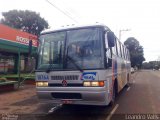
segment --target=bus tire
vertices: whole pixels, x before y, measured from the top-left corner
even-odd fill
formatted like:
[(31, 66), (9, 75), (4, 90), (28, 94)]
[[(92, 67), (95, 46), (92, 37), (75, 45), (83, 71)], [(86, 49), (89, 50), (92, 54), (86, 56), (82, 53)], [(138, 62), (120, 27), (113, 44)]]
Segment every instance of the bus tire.
[(127, 82), (126, 87), (129, 87), (130, 85), (129, 80), (130, 82), (130, 78), (128, 73), (127, 76)]
[(117, 94), (117, 89), (118, 85), (117, 87), (117, 83), (116, 79), (113, 87), (112, 98), (112, 99), (109, 104), (109, 106), (113, 106), (115, 103), (116, 98)]

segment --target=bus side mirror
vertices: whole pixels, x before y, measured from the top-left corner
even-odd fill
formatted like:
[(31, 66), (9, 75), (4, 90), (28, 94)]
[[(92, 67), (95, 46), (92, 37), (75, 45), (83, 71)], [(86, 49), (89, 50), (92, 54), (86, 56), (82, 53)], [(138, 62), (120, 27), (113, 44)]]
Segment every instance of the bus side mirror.
[(115, 45), (115, 36), (113, 32), (107, 32), (108, 44), (109, 47), (114, 47)]
[(32, 40), (29, 40), (28, 52), (30, 56), (32, 52)]

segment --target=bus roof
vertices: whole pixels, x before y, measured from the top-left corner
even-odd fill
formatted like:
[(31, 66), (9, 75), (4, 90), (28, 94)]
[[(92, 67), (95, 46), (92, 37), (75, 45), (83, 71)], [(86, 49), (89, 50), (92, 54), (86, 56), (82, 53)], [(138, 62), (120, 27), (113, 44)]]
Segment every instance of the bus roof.
[(101, 27), (104, 27), (108, 29), (109, 30), (110, 30), (106, 25), (98, 23), (94, 24), (90, 24), (84, 25), (79, 25), (71, 24), (73, 25), (62, 26), (58, 28), (52, 29), (47, 29), (41, 32), (41, 34), (53, 32), (57, 31), (61, 31), (71, 29), (81, 28), (90, 27), (97, 27), (95, 26), (99, 27), (97, 26)]

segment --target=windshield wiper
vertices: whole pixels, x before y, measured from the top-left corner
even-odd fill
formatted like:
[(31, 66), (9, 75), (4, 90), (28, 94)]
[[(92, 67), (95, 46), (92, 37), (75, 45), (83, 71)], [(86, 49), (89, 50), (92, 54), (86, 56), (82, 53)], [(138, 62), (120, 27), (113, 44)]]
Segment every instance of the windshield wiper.
[[(76, 64), (75, 60), (68, 55), (68, 51), (69, 47), (68, 45), (67, 50), (66, 56), (67, 60), (70, 60), (75, 67), (81, 72), (83, 73), (83, 69), (78, 65)], [(66, 63), (65, 68), (67, 64), (67, 61), (65, 61), (65, 65)]]
[(66, 54), (67, 59), (71, 61), (73, 64), (79, 71), (83, 73), (83, 69), (78, 65), (76, 63), (74, 59), (67, 55)]
[(51, 70), (53, 66), (52, 61), (50, 61), (49, 64), (48, 69), (47, 67), (46, 73), (49, 73)]

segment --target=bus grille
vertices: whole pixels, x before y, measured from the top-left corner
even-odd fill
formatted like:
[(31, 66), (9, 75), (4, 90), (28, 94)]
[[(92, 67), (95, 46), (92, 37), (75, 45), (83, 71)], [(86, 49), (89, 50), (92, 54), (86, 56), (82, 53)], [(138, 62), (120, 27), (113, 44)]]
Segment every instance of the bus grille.
[[(68, 83), (65, 87), (83, 87), (83, 83)], [(49, 83), (48, 86), (51, 87), (64, 87), (62, 84), (58, 83)]]
[(67, 75), (65, 76), (51, 76), (51, 80), (78, 80), (78, 77), (80, 76), (76, 75)]

